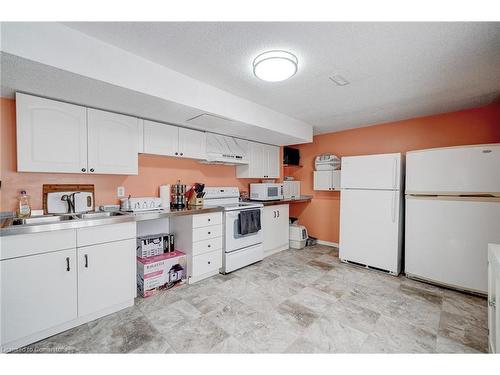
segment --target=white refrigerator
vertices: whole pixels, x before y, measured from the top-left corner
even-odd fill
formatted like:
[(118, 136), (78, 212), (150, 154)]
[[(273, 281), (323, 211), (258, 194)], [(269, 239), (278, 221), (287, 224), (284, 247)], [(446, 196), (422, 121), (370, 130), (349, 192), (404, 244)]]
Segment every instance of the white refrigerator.
[(454, 288), (483, 294), (487, 293), (487, 253), (488, 243), (500, 243), (500, 144), (491, 144), (433, 149), (408, 152), (406, 158), (405, 272), (408, 277), (424, 280)]
[(400, 153), (374, 155), (343, 157), (341, 161), (340, 235), (339, 254), (341, 261), (354, 263), (386, 271), (397, 276), (401, 270), (403, 207), (402, 203), (403, 159)]

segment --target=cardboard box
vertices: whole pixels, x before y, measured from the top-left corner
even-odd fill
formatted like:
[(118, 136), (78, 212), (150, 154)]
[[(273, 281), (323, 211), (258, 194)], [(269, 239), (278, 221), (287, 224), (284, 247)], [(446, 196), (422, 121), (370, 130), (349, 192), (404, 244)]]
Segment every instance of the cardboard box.
[(168, 289), (185, 283), (187, 274), (187, 259), (184, 253), (178, 251), (175, 251), (146, 258), (137, 257), (137, 285), (139, 294), (143, 297), (148, 297), (155, 294), (160, 290), (164, 289)]

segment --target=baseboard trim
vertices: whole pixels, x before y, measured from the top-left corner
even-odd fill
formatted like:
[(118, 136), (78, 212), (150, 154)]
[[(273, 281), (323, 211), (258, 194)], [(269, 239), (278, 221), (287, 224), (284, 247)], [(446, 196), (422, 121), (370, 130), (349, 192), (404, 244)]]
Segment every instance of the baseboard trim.
[(318, 244), (323, 245), (334, 247), (338, 248), (339, 246), (339, 244), (334, 242), (327, 241), (321, 240), (318, 239), (317, 242)]

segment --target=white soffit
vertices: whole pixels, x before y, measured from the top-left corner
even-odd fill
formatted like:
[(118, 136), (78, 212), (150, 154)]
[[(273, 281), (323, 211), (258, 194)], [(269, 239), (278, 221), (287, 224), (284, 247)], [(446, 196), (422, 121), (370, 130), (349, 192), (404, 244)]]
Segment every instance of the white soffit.
[[(1, 47), (6, 56), (11, 55), (30, 61), (104, 83), (196, 110), (219, 115), (249, 125), (244, 133), (252, 136), (247, 139), (267, 138), (269, 143), (284, 144), (310, 142), (312, 138), (312, 126), (302, 121), (296, 119), (217, 88), (87, 35), (59, 23), (2, 23)], [(128, 112), (134, 115), (139, 115), (133, 111), (133, 105)], [(273, 143), (268, 139), (272, 134)], [(23, 91), (32, 92), (28, 88)], [(20, 89), (15, 86), (10, 89)], [(169, 119), (158, 119), (165, 121)]]

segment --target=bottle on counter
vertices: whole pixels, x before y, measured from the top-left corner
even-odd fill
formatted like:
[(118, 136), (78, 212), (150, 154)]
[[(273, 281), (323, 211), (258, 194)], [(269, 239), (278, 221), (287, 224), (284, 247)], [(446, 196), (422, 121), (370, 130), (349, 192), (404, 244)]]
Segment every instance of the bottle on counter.
[(27, 218), (31, 216), (30, 196), (29, 196), (25, 190), (22, 190), (17, 198), (18, 199), (17, 216), (20, 218)]

